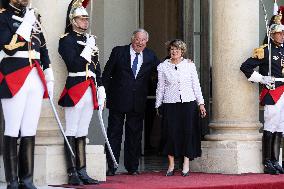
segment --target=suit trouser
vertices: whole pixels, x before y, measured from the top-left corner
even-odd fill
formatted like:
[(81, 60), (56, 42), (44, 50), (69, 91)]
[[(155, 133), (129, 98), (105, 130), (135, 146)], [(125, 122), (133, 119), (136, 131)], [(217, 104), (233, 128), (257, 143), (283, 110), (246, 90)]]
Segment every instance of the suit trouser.
[[(123, 130), (124, 120), (125, 122), (125, 130), (124, 153), (124, 166), (128, 172), (137, 171), (139, 164), (139, 159), (141, 155), (141, 145), (143, 126), (144, 113), (140, 113), (132, 112), (124, 113), (113, 110), (109, 110), (108, 124), (107, 135), (115, 157), (117, 162), (119, 162)], [(113, 169), (113, 163), (106, 147), (106, 153), (108, 165), (109, 169)]]
[(26, 80), (21, 88), (18, 92), (14, 97), (5, 99), (1, 99), (3, 111), (5, 122), (5, 129), (4, 136), (18, 137), (20, 130), (21, 136), (35, 136), (38, 123), (40, 116), (41, 109), (43, 98), (44, 90), (42, 82), (39, 77), (36, 68), (33, 68), (26, 79)]

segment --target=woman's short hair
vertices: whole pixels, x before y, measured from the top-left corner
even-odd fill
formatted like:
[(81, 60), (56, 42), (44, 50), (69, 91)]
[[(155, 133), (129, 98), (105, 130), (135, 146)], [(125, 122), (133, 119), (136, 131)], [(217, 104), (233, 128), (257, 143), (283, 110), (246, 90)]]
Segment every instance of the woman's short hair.
[(183, 58), (184, 57), (187, 50), (187, 48), (186, 43), (179, 39), (174, 39), (174, 40), (167, 42), (166, 45), (168, 53), (169, 55), (170, 53), (170, 51), (171, 47), (175, 47), (179, 49), (181, 49), (182, 53)]

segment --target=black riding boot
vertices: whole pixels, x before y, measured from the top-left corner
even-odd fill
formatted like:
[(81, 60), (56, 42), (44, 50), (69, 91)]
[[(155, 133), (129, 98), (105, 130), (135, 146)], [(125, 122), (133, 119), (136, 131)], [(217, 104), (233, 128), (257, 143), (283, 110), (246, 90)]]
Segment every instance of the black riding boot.
[(272, 162), (274, 167), (280, 174), (284, 174), (284, 170), (279, 164), (279, 159), (280, 149), (282, 134), (281, 132), (277, 132), (273, 134), (273, 140), (272, 157)]
[(26, 137), (22, 137), (20, 142), (19, 153), (19, 189), (36, 189), (36, 188), (33, 183), (34, 165), (34, 156), (35, 140), (35, 136), (28, 136)]
[(86, 171), (86, 150), (85, 152), (86, 144), (86, 137), (80, 137), (75, 139), (76, 143), (76, 163), (77, 171), (79, 175), (79, 177), (83, 182), (85, 184), (99, 184), (99, 181), (91, 178), (92, 177), (89, 177)]
[(275, 169), (272, 162), (272, 151), (273, 137), (273, 133), (264, 130), (263, 132), (262, 145), (263, 164), (264, 166), (264, 173), (269, 174), (275, 175), (280, 173)]
[[(83, 183), (80, 179), (76, 169), (76, 161), (75, 157), (73, 157), (66, 142), (64, 142), (64, 146), (66, 155), (65, 154), (67, 164), (68, 182), (68, 184), (73, 185), (83, 185)], [(67, 136), (68, 141), (74, 153), (75, 153), (75, 137), (73, 136)]]
[(5, 174), (7, 185), (7, 189), (18, 189), (19, 185), (18, 180), (17, 166), (18, 162), (17, 151), (17, 137), (4, 136), (4, 145), (3, 158), (4, 162)]

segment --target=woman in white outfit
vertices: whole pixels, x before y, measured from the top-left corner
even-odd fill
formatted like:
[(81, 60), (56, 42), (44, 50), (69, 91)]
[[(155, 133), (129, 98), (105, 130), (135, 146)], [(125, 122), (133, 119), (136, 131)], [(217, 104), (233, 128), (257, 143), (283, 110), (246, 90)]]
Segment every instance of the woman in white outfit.
[(170, 176), (174, 175), (174, 157), (184, 157), (182, 176), (189, 176), (189, 161), (201, 155), (201, 148), (200, 129), (198, 123), (198, 107), (202, 117), (206, 117), (206, 111), (199, 81), (195, 65), (191, 60), (184, 58), (186, 50), (186, 45), (182, 40), (175, 39), (168, 44), (168, 50), (170, 58), (166, 60), (158, 66), (158, 83), (156, 93), (156, 106), (157, 110), (163, 103), (162, 115), (163, 113), (163, 131), (166, 141), (165, 141), (163, 153), (168, 156), (169, 164), (168, 170), (165, 176)]

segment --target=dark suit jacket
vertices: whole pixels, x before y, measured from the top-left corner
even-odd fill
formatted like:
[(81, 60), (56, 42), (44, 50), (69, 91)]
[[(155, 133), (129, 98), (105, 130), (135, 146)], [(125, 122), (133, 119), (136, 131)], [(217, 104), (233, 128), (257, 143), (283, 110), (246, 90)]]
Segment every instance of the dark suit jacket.
[(159, 63), (159, 61), (153, 51), (149, 49), (145, 48), (143, 52), (143, 62), (139, 71), (137, 75), (136, 80), (131, 68), (130, 45), (124, 46), (118, 46), (113, 49), (104, 69), (102, 76), (103, 84), (106, 90), (107, 98), (107, 108), (121, 112), (143, 112), (145, 108), (146, 103), (146, 99), (148, 91), (148, 82), (152, 73), (156, 68)]

